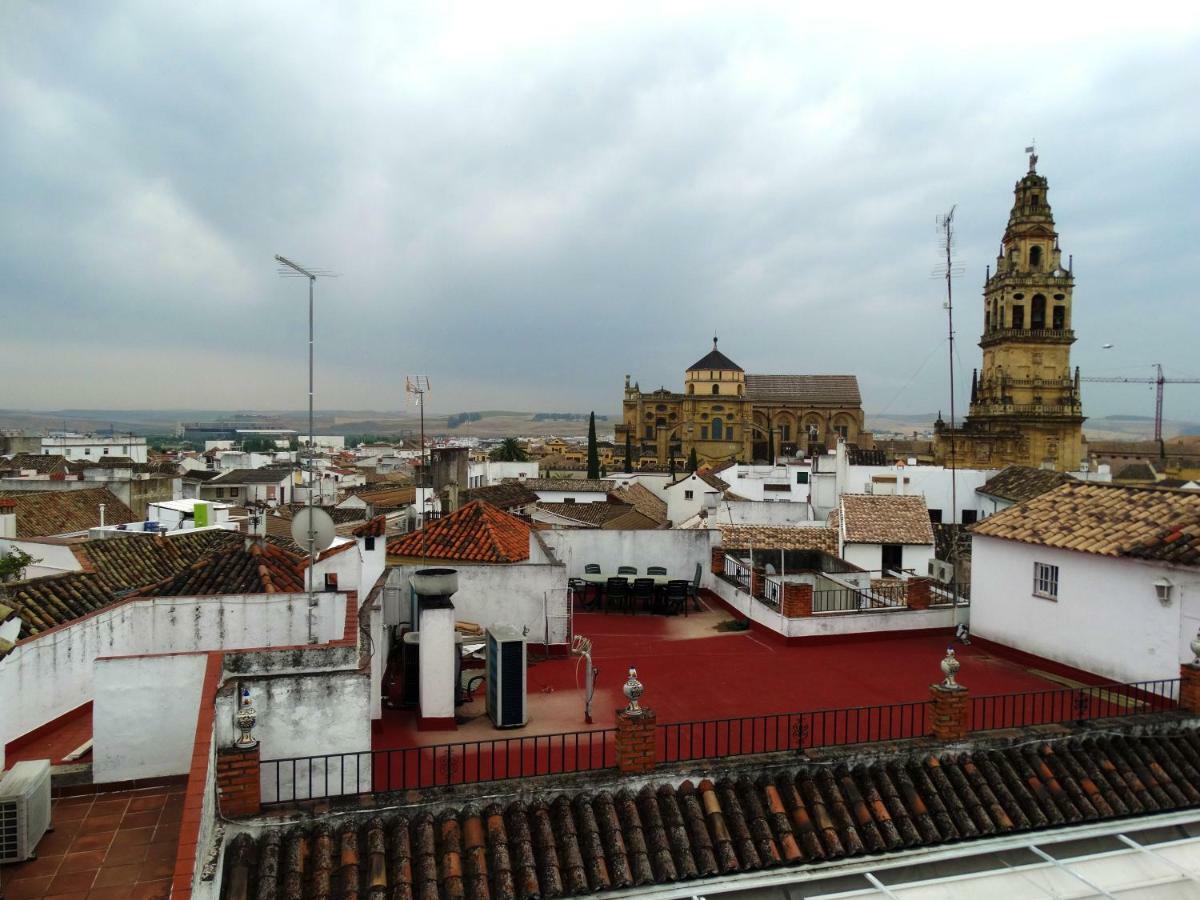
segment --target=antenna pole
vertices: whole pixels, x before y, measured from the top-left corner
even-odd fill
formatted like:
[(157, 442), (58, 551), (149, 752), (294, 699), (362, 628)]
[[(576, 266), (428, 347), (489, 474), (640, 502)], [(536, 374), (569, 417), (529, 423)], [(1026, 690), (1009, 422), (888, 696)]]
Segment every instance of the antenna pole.
[(950, 585), (953, 601), (957, 605), (957, 580), (958, 520), (956, 478), (956, 438), (954, 433), (956, 426), (955, 403), (954, 362), (955, 351), (954, 340), (952, 290), (953, 265), (952, 264), (953, 218), (956, 206), (952, 206), (943, 223), (946, 266), (945, 278), (947, 297), (946, 306), (948, 318), (948, 343), (950, 410), (950, 430), (951, 436), (949, 457), (951, 476), (951, 544), (949, 550), (949, 560), (952, 571)]

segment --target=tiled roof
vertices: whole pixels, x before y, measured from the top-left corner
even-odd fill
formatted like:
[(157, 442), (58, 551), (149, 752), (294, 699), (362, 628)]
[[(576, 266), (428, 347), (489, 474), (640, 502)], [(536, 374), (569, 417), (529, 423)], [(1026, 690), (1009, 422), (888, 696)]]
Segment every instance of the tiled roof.
[(714, 345), (710, 352), (690, 366), (686, 371), (708, 370), (719, 371), (731, 371), (742, 372), (742, 368), (717, 349), (715, 338)]
[[(550, 491), (587, 493), (602, 492), (606, 493), (614, 489), (613, 481), (601, 479), (594, 480), (584, 479), (564, 478), (562, 479), (526, 479), (519, 482), (529, 489), (535, 491)], [(506, 484), (519, 480), (505, 478), (502, 482)]]
[(664, 524), (667, 520), (667, 504), (649, 489), (640, 484), (632, 484), (613, 491), (612, 496), (624, 503), (630, 504), (640, 513), (658, 524)]
[(728, 490), (730, 486), (729, 484), (710, 471), (699, 469), (694, 473), (685, 473), (675, 480), (666, 485), (667, 488), (675, 487), (691, 478), (693, 474), (703, 482), (716, 490), (724, 492)]
[(278, 484), (292, 478), (292, 468), (263, 467), (255, 469), (234, 469), (223, 473), (207, 482), (213, 485), (270, 484)]
[(1062, 484), (1075, 480), (1070, 475), (1051, 470), (1019, 465), (1010, 465), (992, 477), (976, 490), (979, 493), (1014, 502), (1023, 502), (1055, 488)]
[(783, 375), (745, 374), (746, 399), (764, 402), (789, 402), (803, 404), (822, 404), (853, 408), (861, 406), (861, 397), (856, 377), (852, 375)]
[(1091, 823), (1200, 807), (1200, 737), (1192, 730), (1135, 733), (1087, 732), (1068, 738), (967, 750), (857, 754), (809, 764), (736, 768), (697, 782), (672, 778), (509, 793), (473, 801), (321, 817), (234, 836), (225, 855), (222, 897), (317, 896), (339, 900), (371, 896), (513, 900), (517, 898), (577, 896), (663, 887), (703, 896), (705, 880), (800, 866), (817, 877), (849, 860)]
[(655, 530), (661, 528), (663, 523), (658, 522), (629, 507), (626, 512), (605, 521), (600, 527), (605, 530)]
[(445, 517), (427, 523), (423, 528), (403, 536), (388, 544), (388, 554), (393, 556), (494, 563), (518, 562), (529, 558), (529, 525), (483, 501), (475, 500)]
[(17, 453), (9, 459), (0, 459), (0, 470), (32, 470), (39, 474), (51, 474), (57, 472), (68, 472), (69, 464), (65, 457), (57, 454), (47, 454)]
[(1131, 462), (1120, 469), (1112, 478), (1117, 481), (1137, 481), (1154, 482), (1157, 478), (1157, 474), (1153, 466), (1145, 462)]
[(105, 505), (104, 524), (117, 525), (140, 521), (131, 510), (106, 488), (91, 488), (80, 490), (13, 491), (0, 492), (0, 496), (14, 501), (17, 520), (17, 538), (27, 538), (49, 536), (83, 531), (100, 525), (100, 503)]
[(820, 526), (782, 526), (717, 524), (722, 537), (721, 544), (726, 549), (818, 550), (836, 556), (838, 551), (838, 539), (836, 528)]
[(223, 474), (215, 470), (201, 469), (189, 470), (182, 474), (183, 480), (210, 482)]
[(507, 481), (502, 483), (468, 489), (460, 492), (460, 500), (463, 504), (475, 500), (483, 500), (501, 509), (508, 510), (525, 507), (537, 502), (539, 496), (523, 483), (519, 481)]
[(14, 609), (22, 621), (20, 637), (24, 638), (78, 618), (108, 605), (116, 598), (101, 576), (92, 573), (72, 572), (0, 584), (0, 600)]
[(584, 503), (563, 503), (539, 502), (535, 509), (557, 516), (567, 518), (588, 527), (599, 527), (611, 519), (623, 516), (634, 509), (630, 505), (604, 502)]
[[(317, 506), (333, 519), (335, 525), (356, 522), (362, 522), (366, 520), (365, 510), (358, 508), (341, 508), (326, 506)], [(307, 508), (307, 503), (293, 503), (285, 505), (281, 505), (274, 508), (275, 515), (290, 522), (297, 512)]]
[(847, 542), (879, 544), (933, 544), (934, 538), (927, 506), (923, 497), (912, 495), (864, 495), (844, 494), (840, 500), (840, 522)]
[(355, 496), (377, 508), (394, 508), (411, 505), (415, 500), (415, 487), (411, 485), (393, 485), (384, 488), (374, 487), (370, 490), (356, 492)]
[(386, 533), (387, 519), (386, 515), (378, 515), (353, 529), (352, 534), (356, 537), (382, 537)]
[(306, 590), (300, 557), (268, 542), (261, 542), (227, 549), (204, 557), (182, 571), (158, 584), (142, 589), (138, 596), (182, 596), (224, 594), (300, 593)]
[(130, 533), (124, 536), (92, 540), (73, 546), (72, 551), (86, 571), (96, 572), (115, 591), (123, 591), (153, 583), (174, 575), (200, 558), (223, 549), (243, 546), (243, 535), (224, 529), (208, 529), (169, 536)]
[(1127, 556), (1168, 561), (1189, 565), (1200, 565), (1200, 492), (1164, 489), (1147, 486), (1126, 486), (1095, 483), (1073, 482), (989, 517), (970, 527), (973, 534), (1116, 557)]

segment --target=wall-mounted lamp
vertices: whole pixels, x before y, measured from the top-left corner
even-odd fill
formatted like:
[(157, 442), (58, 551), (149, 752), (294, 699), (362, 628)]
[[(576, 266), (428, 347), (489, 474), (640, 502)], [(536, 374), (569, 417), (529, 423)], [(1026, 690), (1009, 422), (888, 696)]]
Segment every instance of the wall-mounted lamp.
[(1173, 583), (1165, 577), (1161, 577), (1155, 580), (1154, 585), (1158, 600), (1164, 605), (1168, 605), (1172, 600)]

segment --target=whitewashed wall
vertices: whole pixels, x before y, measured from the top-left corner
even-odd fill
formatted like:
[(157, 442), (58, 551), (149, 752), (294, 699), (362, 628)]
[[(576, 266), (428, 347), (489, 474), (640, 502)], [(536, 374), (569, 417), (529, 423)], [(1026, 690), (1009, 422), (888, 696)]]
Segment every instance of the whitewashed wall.
[(713, 523), (724, 524), (794, 525), (812, 520), (811, 509), (806, 502), (734, 501), (723, 500), (710, 518)]
[[(715, 495), (719, 497), (721, 493), (694, 474), (673, 485), (666, 492), (666, 501), (668, 505), (668, 518), (673, 525), (680, 525), (698, 514), (704, 505), (706, 495)], [(689, 491), (693, 494), (690, 499), (686, 496)]]
[(202, 684), (208, 657), (203, 653), (100, 658), (94, 662), (95, 691), (93, 711), (93, 781), (100, 783), (183, 774), (190, 770)]
[[(1118, 559), (975, 535), (972, 544), (972, 631), (981, 637), (1119, 681), (1177, 678), (1180, 663), (1193, 659), (1188, 644), (1200, 624), (1200, 572), (1130, 559)], [(1033, 562), (1059, 566), (1058, 600), (1054, 601), (1033, 595)], [(1167, 606), (1158, 601), (1153, 582), (1163, 576), (1175, 583), (1173, 600)]]
[[(842, 558), (854, 565), (869, 571), (880, 571), (882, 567), (882, 544), (867, 544), (845, 543), (843, 547)], [(911, 570), (920, 575), (926, 575), (928, 560), (935, 557), (934, 545), (911, 545), (907, 544), (902, 546), (902, 568)]]
[(719, 532), (697, 529), (625, 530), (576, 529), (542, 532), (538, 534), (555, 555), (566, 567), (566, 576), (573, 577), (581, 576), (587, 563), (598, 563), (603, 571), (615, 573), (619, 565), (633, 565), (642, 573), (651, 565), (661, 565), (667, 567), (669, 577), (693, 578), (695, 563), (701, 563), (702, 585), (707, 585), (710, 579), (711, 548), (714, 540), (719, 540)]
[[(605, 502), (608, 496), (606, 492), (598, 491), (572, 490), (568, 489), (558, 490), (539, 489), (535, 490), (540, 501), (552, 503), (564, 503), (570, 500), (581, 504), (586, 503)], [(563, 479), (564, 483), (569, 484), (569, 480)]]
[[(452, 597), (456, 620), (473, 622), (486, 628), (495, 625), (509, 625), (519, 629), (529, 627), (528, 640), (532, 643), (564, 644), (570, 640), (566, 596), (567, 574), (562, 566), (542, 564), (506, 565), (481, 565), (455, 564), (459, 577), (459, 591)], [(423, 567), (418, 564), (399, 567), (405, 586), (412, 573)], [(401, 609), (408, 610), (407, 586)], [(547, 640), (547, 619), (549, 619), (549, 636)]]
[[(205, 597), (150, 598), (127, 601), (40, 636), (20, 642), (0, 663), (0, 764), (4, 744), (94, 699), (94, 660), (103, 657), (192, 652), (212, 650), (303, 645), (308, 641), (310, 611), (304, 594), (287, 595), (225, 595)], [(312, 610), (315, 634), (319, 643), (341, 638), (345, 628), (345, 595), (318, 593), (318, 605)]]
[(29, 554), (35, 561), (24, 569), (24, 578), (33, 578), (53, 574), (81, 571), (82, 567), (69, 546), (16, 539), (0, 539), (0, 555), (6, 555), (11, 547)]

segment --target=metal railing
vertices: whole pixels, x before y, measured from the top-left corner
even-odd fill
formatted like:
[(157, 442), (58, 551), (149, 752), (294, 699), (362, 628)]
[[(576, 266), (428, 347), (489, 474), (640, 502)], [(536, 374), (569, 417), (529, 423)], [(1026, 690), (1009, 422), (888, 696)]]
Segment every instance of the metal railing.
[(776, 752), (919, 737), (927, 734), (928, 716), (928, 701), (896, 704), (820, 710), (658, 725), (657, 738), (657, 759), (661, 763)]
[(1179, 695), (1179, 678), (1129, 683), (1116, 683), (974, 697), (970, 698), (970, 730), (976, 731), (1084, 721), (1168, 711), (1177, 708)]
[(751, 589), (751, 569), (735, 557), (726, 554), (724, 558), (723, 570), (726, 577), (734, 583), (748, 591)]
[(813, 591), (813, 613), (851, 613), (877, 611), (883, 609), (904, 609), (907, 605), (907, 588), (902, 582), (894, 585), (880, 585), (867, 589), (858, 589), (850, 587)]
[(504, 780), (536, 776), (608, 769), (616, 765), (615, 728), (425, 746), (261, 761), (260, 767), (263, 804), (268, 804)]

